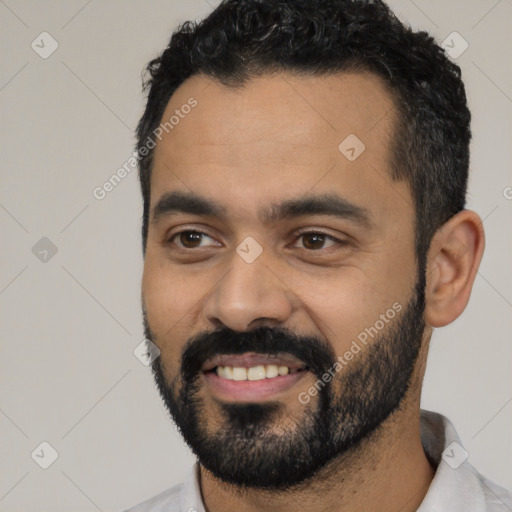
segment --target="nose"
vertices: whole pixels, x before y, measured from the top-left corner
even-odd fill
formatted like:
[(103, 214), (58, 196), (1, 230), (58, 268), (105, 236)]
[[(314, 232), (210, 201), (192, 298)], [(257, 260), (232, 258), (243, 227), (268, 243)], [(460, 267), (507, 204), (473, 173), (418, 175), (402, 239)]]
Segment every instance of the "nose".
[(227, 272), (214, 289), (208, 296), (204, 305), (204, 312), (208, 320), (217, 328), (228, 327), (236, 331), (243, 331), (262, 326), (274, 327), (285, 323), (293, 311), (293, 305), (296, 299), (284, 281), (278, 277), (275, 271), (262, 256), (252, 263), (246, 262), (238, 253), (234, 252)]

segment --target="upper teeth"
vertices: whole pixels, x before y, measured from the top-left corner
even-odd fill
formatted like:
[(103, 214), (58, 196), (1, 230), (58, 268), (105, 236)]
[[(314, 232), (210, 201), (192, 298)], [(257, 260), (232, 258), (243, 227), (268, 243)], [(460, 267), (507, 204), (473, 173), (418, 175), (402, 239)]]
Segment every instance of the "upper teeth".
[(244, 380), (261, 380), (267, 378), (272, 378), (279, 375), (283, 376), (298, 371), (298, 368), (291, 369), (286, 366), (268, 365), (260, 365), (249, 368), (226, 366), (218, 366), (216, 370), (217, 375), (226, 379), (239, 381)]

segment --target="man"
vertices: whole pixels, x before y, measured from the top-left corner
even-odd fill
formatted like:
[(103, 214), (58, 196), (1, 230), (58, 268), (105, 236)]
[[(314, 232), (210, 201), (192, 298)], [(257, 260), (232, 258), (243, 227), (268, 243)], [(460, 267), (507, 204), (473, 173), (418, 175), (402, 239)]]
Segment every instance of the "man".
[(142, 292), (146, 336), (161, 352), (152, 365), (158, 389), (177, 426), (198, 460), (185, 483), (132, 508), (131, 511), (403, 511), (492, 511), (512, 509), (511, 493), (485, 479), (470, 465), (452, 424), (443, 416), (420, 409), (421, 388), (432, 330), (453, 322), (466, 307), (484, 248), (482, 221), (475, 212), (464, 209), (469, 160), (470, 118), (459, 70), (427, 34), (404, 27), (382, 2), (328, 0), (224, 0), (201, 24), (185, 23), (172, 37), (167, 50), (149, 64), (149, 97), (137, 131), (144, 210), (142, 235), (145, 259)]

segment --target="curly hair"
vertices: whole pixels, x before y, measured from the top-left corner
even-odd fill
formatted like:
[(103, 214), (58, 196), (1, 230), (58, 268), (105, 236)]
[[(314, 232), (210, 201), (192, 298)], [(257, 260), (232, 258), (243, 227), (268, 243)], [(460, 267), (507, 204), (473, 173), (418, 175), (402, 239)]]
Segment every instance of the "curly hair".
[(201, 74), (214, 78), (226, 86), (240, 87), (248, 80), (266, 73), (287, 71), (304, 74), (328, 74), (347, 71), (370, 71), (382, 79), (393, 99), (398, 114), (391, 149), (391, 180), (407, 180), (414, 200), (416, 257), (422, 269), (433, 234), (452, 216), (464, 209), (469, 165), (470, 119), (460, 68), (448, 59), (444, 51), (429, 34), (423, 31), (416, 32), (401, 22), (383, 1), (343, 0), (224, 0), (201, 22), (184, 22), (173, 34), (165, 51), (147, 65), (142, 89), (149, 91), (145, 110), (136, 130), (140, 180), (144, 204), (142, 234), (144, 252), (147, 238), (150, 196), (150, 184), (153, 150), (140, 153), (146, 140), (159, 125), (170, 98), (179, 85), (192, 75)]

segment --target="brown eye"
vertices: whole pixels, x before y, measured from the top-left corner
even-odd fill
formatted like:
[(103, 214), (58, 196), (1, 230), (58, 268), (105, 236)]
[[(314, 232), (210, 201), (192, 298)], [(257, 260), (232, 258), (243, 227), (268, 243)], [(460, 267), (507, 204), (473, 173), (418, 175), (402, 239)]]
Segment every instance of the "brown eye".
[(168, 241), (168, 243), (176, 243), (180, 248), (189, 249), (193, 249), (207, 245), (212, 245), (210, 244), (203, 244), (202, 242), (207, 238), (212, 239), (205, 233), (199, 231), (189, 230), (185, 230), (180, 232), (173, 235)]
[(303, 239), (302, 244), (305, 249), (312, 250), (318, 250), (324, 248), (325, 241), (331, 241), (334, 245), (338, 242), (335, 238), (320, 232), (310, 232), (306, 233), (302, 233), (299, 237), (299, 239)]
[(305, 248), (310, 249), (321, 249), (325, 241), (325, 235), (319, 234), (307, 234), (303, 236), (303, 244)]
[(189, 231), (180, 233), (179, 238), (180, 242), (187, 248), (193, 248), (199, 246), (196, 244), (200, 244), (203, 234), (198, 232)]

